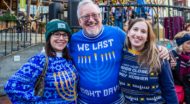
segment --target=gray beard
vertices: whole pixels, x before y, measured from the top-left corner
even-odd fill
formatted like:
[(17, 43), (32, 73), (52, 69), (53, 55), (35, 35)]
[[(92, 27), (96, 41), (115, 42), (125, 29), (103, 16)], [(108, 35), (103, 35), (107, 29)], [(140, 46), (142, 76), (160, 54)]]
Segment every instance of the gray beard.
[(85, 31), (85, 34), (89, 37), (94, 37), (98, 36), (101, 30), (97, 31)]

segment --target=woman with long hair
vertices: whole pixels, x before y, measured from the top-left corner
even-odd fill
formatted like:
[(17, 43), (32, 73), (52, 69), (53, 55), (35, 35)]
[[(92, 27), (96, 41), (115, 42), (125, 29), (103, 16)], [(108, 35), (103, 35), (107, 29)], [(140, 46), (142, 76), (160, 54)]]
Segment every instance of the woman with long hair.
[(125, 98), (125, 103), (130, 104), (138, 103), (143, 104), (176, 104), (178, 103), (174, 87), (174, 84), (172, 75), (169, 62), (167, 60), (163, 60), (159, 58), (159, 53), (158, 48), (156, 44), (156, 37), (154, 33), (150, 24), (145, 19), (139, 18), (138, 19), (132, 20), (129, 22), (128, 33), (126, 37), (125, 44), (123, 52), (123, 56), (122, 63), (119, 74), (119, 82), (121, 89), (121, 90), (124, 94)]

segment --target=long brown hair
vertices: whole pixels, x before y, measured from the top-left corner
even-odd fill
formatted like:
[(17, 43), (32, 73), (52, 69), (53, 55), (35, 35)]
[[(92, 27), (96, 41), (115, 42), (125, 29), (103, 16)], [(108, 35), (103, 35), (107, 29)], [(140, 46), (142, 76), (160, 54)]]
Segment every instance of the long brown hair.
[[(159, 54), (158, 48), (156, 46), (156, 36), (154, 32), (153, 31), (152, 27), (149, 22), (148, 23), (145, 19), (141, 18), (137, 18), (137, 19), (130, 20), (129, 23), (128, 31), (130, 31), (134, 24), (138, 22), (144, 22), (146, 23), (148, 28), (147, 33), (148, 31), (147, 36), (148, 34), (147, 39), (147, 40), (145, 44), (143, 49), (142, 50), (141, 54), (138, 56), (137, 61), (140, 65), (141, 66), (150, 67), (150, 72), (160, 72), (161, 70), (161, 66), (159, 57), (158, 52)], [(131, 42), (130, 42), (128, 37), (126, 36), (127, 38), (125, 42), (125, 46), (128, 46), (126, 47), (131, 48)]]
[[(55, 50), (53, 49), (51, 44), (50, 41), (52, 35), (50, 35), (50, 39), (49, 37), (45, 44), (45, 52), (47, 56), (55, 57), (56, 55)], [(71, 58), (70, 56), (68, 47), (66, 46), (62, 51), (62, 57), (68, 60), (72, 59)], [(70, 34), (69, 36), (69, 41), (70, 39)]]

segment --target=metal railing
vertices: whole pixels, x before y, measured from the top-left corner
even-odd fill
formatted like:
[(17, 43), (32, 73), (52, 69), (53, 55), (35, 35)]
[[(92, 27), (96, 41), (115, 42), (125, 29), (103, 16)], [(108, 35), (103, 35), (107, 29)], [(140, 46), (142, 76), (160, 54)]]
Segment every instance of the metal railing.
[[(178, 17), (182, 17), (185, 25), (181, 26), (184, 30), (184, 28), (189, 22), (190, 24), (190, 7), (175, 6), (167, 5), (149, 4), (140, 5), (136, 4), (118, 4), (112, 5), (114, 4), (109, 4), (107, 5), (101, 5), (99, 6), (102, 12), (103, 20), (103, 24), (110, 25), (115, 25), (114, 20), (115, 22), (114, 16), (112, 12), (112, 8), (114, 7), (114, 8), (118, 7), (125, 8), (126, 12), (125, 16), (123, 16), (123, 14), (121, 19), (123, 24), (126, 20), (132, 19), (131, 18), (140, 18), (138, 17), (148, 18), (146, 17), (144, 17), (143, 14), (144, 12), (141, 10), (146, 9), (147, 9), (151, 10), (150, 14), (148, 17), (149, 18), (151, 17), (152, 22), (152, 26), (159, 31), (155, 31), (156, 35), (157, 33), (158, 40), (159, 40), (167, 35), (174, 35), (176, 34), (172, 33), (165, 34), (166, 31), (165, 30), (174, 30), (175, 25), (170, 26), (166, 27), (164, 25), (165, 18), (170, 18), (168, 21), (169, 24), (169, 21), (178, 16)], [(76, 31), (79, 29), (81, 29), (81, 27), (77, 25), (75, 26), (74, 27), (71, 23), (70, 25), (72, 29), (72, 30)], [(73, 19), (72, 17), (68, 17), (69, 21), (72, 21)], [(164, 31), (163, 33), (161, 33), (160, 29), (162, 29), (163, 27)], [(136, 12), (137, 8), (141, 11), (138, 12)], [(135, 13), (133, 15), (133, 17), (131, 15), (131, 13)], [(163, 36), (162, 37), (158, 34), (162, 34)], [(105, 9), (106, 7), (107, 11), (106, 13)], [(173, 23), (174, 24), (176, 24), (174, 20)], [(106, 14), (106, 18), (104, 17)], [(171, 37), (170, 40), (172, 39)]]
[[(158, 15), (159, 15), (159, 19), (163, 18), (164, 17), (179, 16), (184, 16), (182, 17), (188, 16), (184, 19), (190, 19), (190, 7), (174, 6), (165, 5), (149, 4), (140, 5), (136, 4), (117, 4), (113, 5), (109, 4), (111, 5), (100, 5), (100, 7), (103, 11), (103, 8), (107, 8), (109, 12), (107, 12), (108, 20), (109, 21), (105, 24), (113, 25), (115, 24), (109, 24), (111, 20), (112, 22), (111, 16), (112, 16), (110, 12), (111, 12), (111, 8), (113, 7), (117, 8), (116, 7), (128, 8), (126, 9), (130, 8), (128, 7), (133, 8), (131, 9), (135, 11), (138, 7), (141, 10), (142, 10), (142, 8), (153, 10), (152, 15), (153, 18), (156, 18), (153, 16)], [(140, 16), (144, 13), (142, 12), (144, 11), (140, 11), (136, 17), (142, 17)], [(126, 10), (126, 14), (130, 14), (131, 10)], [(128, 15), (127, 19), (131, 18)], [(103, 14), (105, 12), (102, 12), (102, 16)]]
[[(35, 20), (28, 22), (22, 20), (16, 21), (12, 21), (17, 24), (16, 25), (10, 26), (8, 28), (0, 30), (0, 57), (3, 56), (7, 56), (5, 55), (11, 54), (16, 51), (18, 51), (22, 49), (29, 47), (27, 46), (35, 45), (39, 43), (43, 43), (44, 41), (44, 35), (41, 27), (41, 30), (39, 30), (40, 26), (40, 22), (37, 21), (39, 20)], [(34, 31), (32, 27), (33, 22), (35, 25), (36, 30)], [(6, 23), (8, 22), (4, 22)], [(7, 24), (3, 24), (5, 25)]]
[[(183, 18), (184, 20), (184, 24), (182, 27), (183, 29), (186, 24), (186, 23), (190, 22), (190, 8), (188, 7), (174, 6), (165, 5), (147, 4), (142, 5), (132, 4), (121, 4), (113, 5), (109, 4), (111, 5), (102, 5), (100, 6), (101, 10), (105, 9), (106, 7), (108, 12), (102, 11), (102, 16), (105, 12), (107, 16), (105, 19), (104, 16), (103, 16), (103, 20), (108, 20), (103, 24), (111, 25), (115, 25), (114, 22), (114, 17), (112, 13), (111, 12), (111, 8), (114, 7), (118, 7), (125, 8), (126, 10), (125, 19), (123, 15), (122, 18), (122, 24), (126, 20), (133, 18), (143, 17), (142, 15), (143, 13), (142, 8), (148, 8), (152, 11), (149, 17), (151, 17), (153, 27), (157, 29), (158, 31), (154, 32), (158, 35), (157, 36), (159, 40), (161, 38), (160, 34), (162, 34), (165, 39), (165, 35), (171, 35), (170, 31), (166, 34), (164, 30), (163, 34), (160, 30), (160, 28), (163, 28), (169, 30), (174, 30), (175, 25), (164, 27), (164, 22), (165, 18), (167, 18), (179, 16)], [(1, 30), (0, 31), (0, 56), (3, 56), (27, 47), (32, 45), (44, 42), (44, 38), (42, 30), (40, 31), (35, 31), (35, 33), (31, 27), (34, 22), (36, 25), (37, 30), (39, 30), (40, 24), (41, 23), (37, 21), (39, 20), (35, 20), (28, 22), (20, 20), (21, 21), (15, 21), (16, 25), (11, 26), (8, 28)], [(78, 26), (74, 26), (70, 25), (74, 33), (75, 32), (82, 27)], [(141, 9), (140, 10), (139, 12), (134, 15), (134, 17), (131, 17), (130, 14), (133, 10), (134, 14), (137, 8)], [(45, 14), (46, 18), (46, 24), (48, 20), (48, 18), (47, 20), (48, 16), (49, 15)], [(67, 17), (69, 18), (65, 21), (72, 21), (72, 18)], [(130, 11), (129, 8), (133, 8)], [(175, 21), (173, 21), (173, 24), (175, 24)]]
[[(126, 18), (123, 17), (125, 16), (122, 16), (122, 20), (126, 19), (127, 20), (131, 19), (132, 18), (136, 18), (140, 17), (147, 18), (143, 16), (143, 9), (150, 10), (151, 10), (151, 14), (148, 16), (151, 17), (153, 25), (157, 24), (161, 24), (163, 27), (164, 18), (171, 17), (179, 16), (183, 17), (184, 21), (184, 23), (186, 23), (190, 22), (190, 9), (189, 7), (173, 6), (165, 5), (147, 4), (142, 5), (134, 4), (118, 4), (116, 5), (102, 5), (100, 6), (101, 10), (104, 10), (105, 10), (106, 7), (108, 12), (106, 12), (107, 18), (105, 18), (103, 17), (103, 20), (107, 19), (106, 23), (105, 24), (111, 25), (115, 25), (114, 22), (114, 18), (113, 13), (111, 13), (113, 7), (116, 8), (118, 7), (125, 8), (126, 12)], [(132, 11), (134, 16), (135, 17), (132, 17), (128, 14), (131, 14)], [(137, 8), (141, 11), (137, 12), (136, 13)], [(102, 13), (102, 15), (104, 15), (105, 11), (104, 11)], [(159, 25), (157, 28), (159, 29)], [(167, 28), (171, 28), (173, 27), (169, 27)], [(131, 10), (128, 9), (131, 8)], [(158, 33), (159, 35), (159, 30)]]

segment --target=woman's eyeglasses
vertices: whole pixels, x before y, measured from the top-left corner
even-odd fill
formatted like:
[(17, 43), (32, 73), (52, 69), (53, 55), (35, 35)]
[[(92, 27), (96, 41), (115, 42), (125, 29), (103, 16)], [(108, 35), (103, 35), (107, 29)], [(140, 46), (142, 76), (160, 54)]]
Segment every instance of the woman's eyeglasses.
[(55, 32), (57, 33), (53, 33), (52, 36), (55, 38), (60, 38), (61, 36), (65, 39), (68, 39), (68, 34), (67, 33), (63, 33)]
[(90, 19), (91, 16), (93, 19), (98, 19), (100, 17), (100, 13), (91, 13), (93, 14), (89, 14), (79, 17), (81, 18), (85, 21)]

